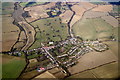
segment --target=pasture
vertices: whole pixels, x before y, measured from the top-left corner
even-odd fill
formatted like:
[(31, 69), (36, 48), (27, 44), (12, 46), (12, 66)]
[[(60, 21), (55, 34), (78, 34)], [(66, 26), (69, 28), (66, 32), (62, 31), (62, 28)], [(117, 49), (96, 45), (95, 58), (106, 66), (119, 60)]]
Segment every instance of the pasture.
[(80, 36), (80, 37), (84, 39), (82, 40), (88, 40), (86, 39), (94, 40), (100, 38), (104, 38), (112, 36), (113, 32), (113, 28), (110, 24), (106, 23), (103, 19), (99, 18), (94, 18), (96, 19), (82, 19), (82, 20), (77, 22), (77, 23), (73, 25), (73, 31), (75, 36)]
[(61, 23), (61, 20), (57, 17), (53, 18), (41, 19), (31, 23), (31, 25), (33, 25), (35, 27), (36, 33), (35, 39), (37, 40), (35, 42), (30, 49), (41, 47), (41, 43), (45, 43), (44, 42), (46, 43), (52, 41), (54, 42), (64, 40), (69, 36), (68, 32), (68, 28), (66, 24)]
[(23, 7), (27, 7), (34, 6), (40, 4), (44, 4), (46, 2), (22, 2), (19, 4)]
[(12, 13), (14, 10), (14, 3), (12, 2), (2, 2), (2, 15), (12, 14)]
[(2, 77), (5, 78), (17, 78), (20, 74), (21, 72), (24, 68), (26, 64), (25, 60), (23, 59), (25, 58), (20, 58), (12, 56), (6, 55), (2, 55)]

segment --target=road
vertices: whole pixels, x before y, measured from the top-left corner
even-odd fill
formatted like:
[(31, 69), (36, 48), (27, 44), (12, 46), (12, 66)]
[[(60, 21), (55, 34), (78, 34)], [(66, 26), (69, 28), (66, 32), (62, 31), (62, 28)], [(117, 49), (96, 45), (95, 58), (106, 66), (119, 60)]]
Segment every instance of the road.
[[(44, 48), (42, 48), (45, 52), (45, 54), (53, 63), (54, 64), (58, 65), (69, 77), (71, 74), (65, 66), (64, 66), (57, 60)], [(41, 42), (42, 46), (44, 46), (43, 42), (42, 44)]]

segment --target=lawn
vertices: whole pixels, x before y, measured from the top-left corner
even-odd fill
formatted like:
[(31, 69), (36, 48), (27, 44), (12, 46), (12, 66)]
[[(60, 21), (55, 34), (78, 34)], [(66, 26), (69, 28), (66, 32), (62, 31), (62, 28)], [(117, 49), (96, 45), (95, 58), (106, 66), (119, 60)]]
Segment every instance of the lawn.
[(112, 36), (113, 32), (113, 27), (104, 21), (104, 20), (100, 18), (97, 18), (93, 19), (82, 19), (82, 21), (78, 21), (73, 27), (73, 31), (75, 35), (75, 36), (79, 36), (83, 38), (83, 40), (88, 40), (86, 39), (94, 40), (98, 38), (103, 38)]
[(36, 34), (36, 38), (35, 36), (36, 41), (35, 42), (32, 46), (32, 47), (29, 48), (31, 49), (41, 47), (41, 41), (42, 43), (47, 42), (45, 43), (52, 41), (56, 42), (57, 41), (65, 40), (69, 35), (68, 32), (68, 28), (66, 24), (61, 23), (60, 19), (57, 17), (53, 18), (50, 18), (38, 20), (34, 22), (33, 22), (30, 24), (34, 26), (37, 33)]
[(25, 60), (22, 58), (15, 57), (7, 55), (3, 55), (2, 57), (3, 61), (2, 66), (2, 77), (5, 78), (15, 78), (19, 77), (20, 74), (24, 68), (26, 64)]

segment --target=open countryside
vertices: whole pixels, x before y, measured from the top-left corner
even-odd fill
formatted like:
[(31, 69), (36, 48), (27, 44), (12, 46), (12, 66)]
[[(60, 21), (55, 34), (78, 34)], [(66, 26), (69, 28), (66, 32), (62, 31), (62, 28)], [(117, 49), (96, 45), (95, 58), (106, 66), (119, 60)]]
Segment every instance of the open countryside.
[(0, 44), (2, 44), (2, 50), (0, 55), (2, 59), (2, 63), (1, 61), (0, 64), (3, 67), (2, 76), (3, 79), (8, 78), (22, 79), (29, 78), (27, 79), (48, 78), (62, 79), (77, 78), (91, 78), (95, 79), (104, 78), (114, 78), (114, 79), (119, 77), (118, 72), (118, 48), (119, 48), (118, 44), (120, 44), (118, 35), (119, 25), (118, 27), (119, 14), (117, 10), (119, 10), (118, 5), (114, 5), (109, 2), (101, 2), (97, 3), (93, 2), (2, 2), (2, 12), (3, 10), (2, 17), (2, 40)]

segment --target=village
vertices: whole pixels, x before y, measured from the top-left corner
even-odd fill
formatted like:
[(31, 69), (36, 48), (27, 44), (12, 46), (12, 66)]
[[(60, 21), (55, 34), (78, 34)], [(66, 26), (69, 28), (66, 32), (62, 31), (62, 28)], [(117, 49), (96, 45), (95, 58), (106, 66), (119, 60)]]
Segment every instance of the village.
[[(60, 67), (59, 63), (67, 68), (71, 67), (77, 64), (78, 63), (78, 59), (79, 59), (86, 54), (90, 54), (88, 53), (94, 51), (101, 52), (105, 51), (109, 49), (107, 45), (102, 43), (102, 42), (95, 40), (97, 41), (93, 41), (87, 40), (89, 41), (83, 41), (78, 38), (70, 38), (60, 42), (56, 45), (54, 45), (54, 42), (49, 42), (50, 46), (46, 46), (44, 45), (43, 47), (35, 49), (29, 50), (26, 51), (26, 50), (19, 52), (20, 51), (13, 52), (9, 52), (8, 55), (20, 57), (23, 57), (24, 54), (24, 58), (25, 57), (28, 64), (27, 68), (26, 68), (25, 72), (29, 72), (35, 70), (41, 73), (50, 69), (52, 69), (56, 67)], [(35, 65), (30, 66), (28, 65), (34, 64), (35, 62)], [(64, 71), (64, 69), (61, 69), (61, 71)], [(64, 72), (64, 74), (66, 73), (67, 76), (67, 73), (68, 72)]]
[[(4, 62), (5, 67), (3, 71), (5, 71), (10, 67), (6, 66), (8, 65), (12, 66), (12, 70), (16, 69), (16, 73), (18, 78), (31, 78), (29, 79), (38, 78), (64, 78), (76, 75), (77, 73), (81, 73), (87, 70), (88, 70), (87, 74), (91, 75), (91, 73), (94, 78), (101, 77), (99, 76), (96, 77), (97, 72), (102, 71), (97, 69), (96, 73), (92, 72), (91, 68), (92, 69), (95, 68), (99, 68), (99, 66), (103, 66), (107, 64), (116, 63), (117, 63), (117, 56), (116, 58), (117, 45), (114, 49), (113, 46), (115, 43), (119, 42), (117, 32), (118, 27), (117, 23), (117, 18), (114, 17), (114, 16), (109, 15), (113, 13), (111, 12), (114, 6), (108, 3), (99, 3), (101, 4), (86, 2), (56, 2), (34, 3), (29, 3), (17, 2), (11, 5), (14, 5), (14, 13), (13, 11), (12, 16), (13, 22), (11, 19), (12, 25), (10, 26), (17, 26), (15, 27), (19, 29), (11, 30), (13, 29), (8, 30), (8, 32), (4, 30), (3, 34), (6, 35), (4, 36), (9, 35), (9, 33), (16, 35), (14, 39), (10, 37), (6, 37), (3, 45), (4, 46), (3, 51), (1, 54), (4, 58), (3, 62)], [(13, 64), (6, 64), (10, 60), (6, 60), (8, 59), (9, 59), (11, 60)], [(7, 72), (4, 72), (4, 76), (7, 75), (9, 76), (11, 74), (7, 74)], [(112, 23), (110, 20), (111, 18), (113, 21)], [(14, 66), (18, 66), (15, 69)], [(107, 68), (103, 68), (104, 71)], [(10, 43), (11, 44), (9, 45), (6, 43)], [(11, 38), (9, 39), (7, 41), (7, 38)], [(33, 6), (28, 6), (28, 5), (32, 5)], [(12, 41), (15, 41), (11, 43), (10, 42)], [(17, 65), (14, 64), (15, 62)], [(115, 64), (113, 67), (116, 66)], [(100, 75), (103, 74), (102, 72)], [(91, 70), (90, 72), (88, 71)], [(110, 77), (112, 76), (107, 76)]]

